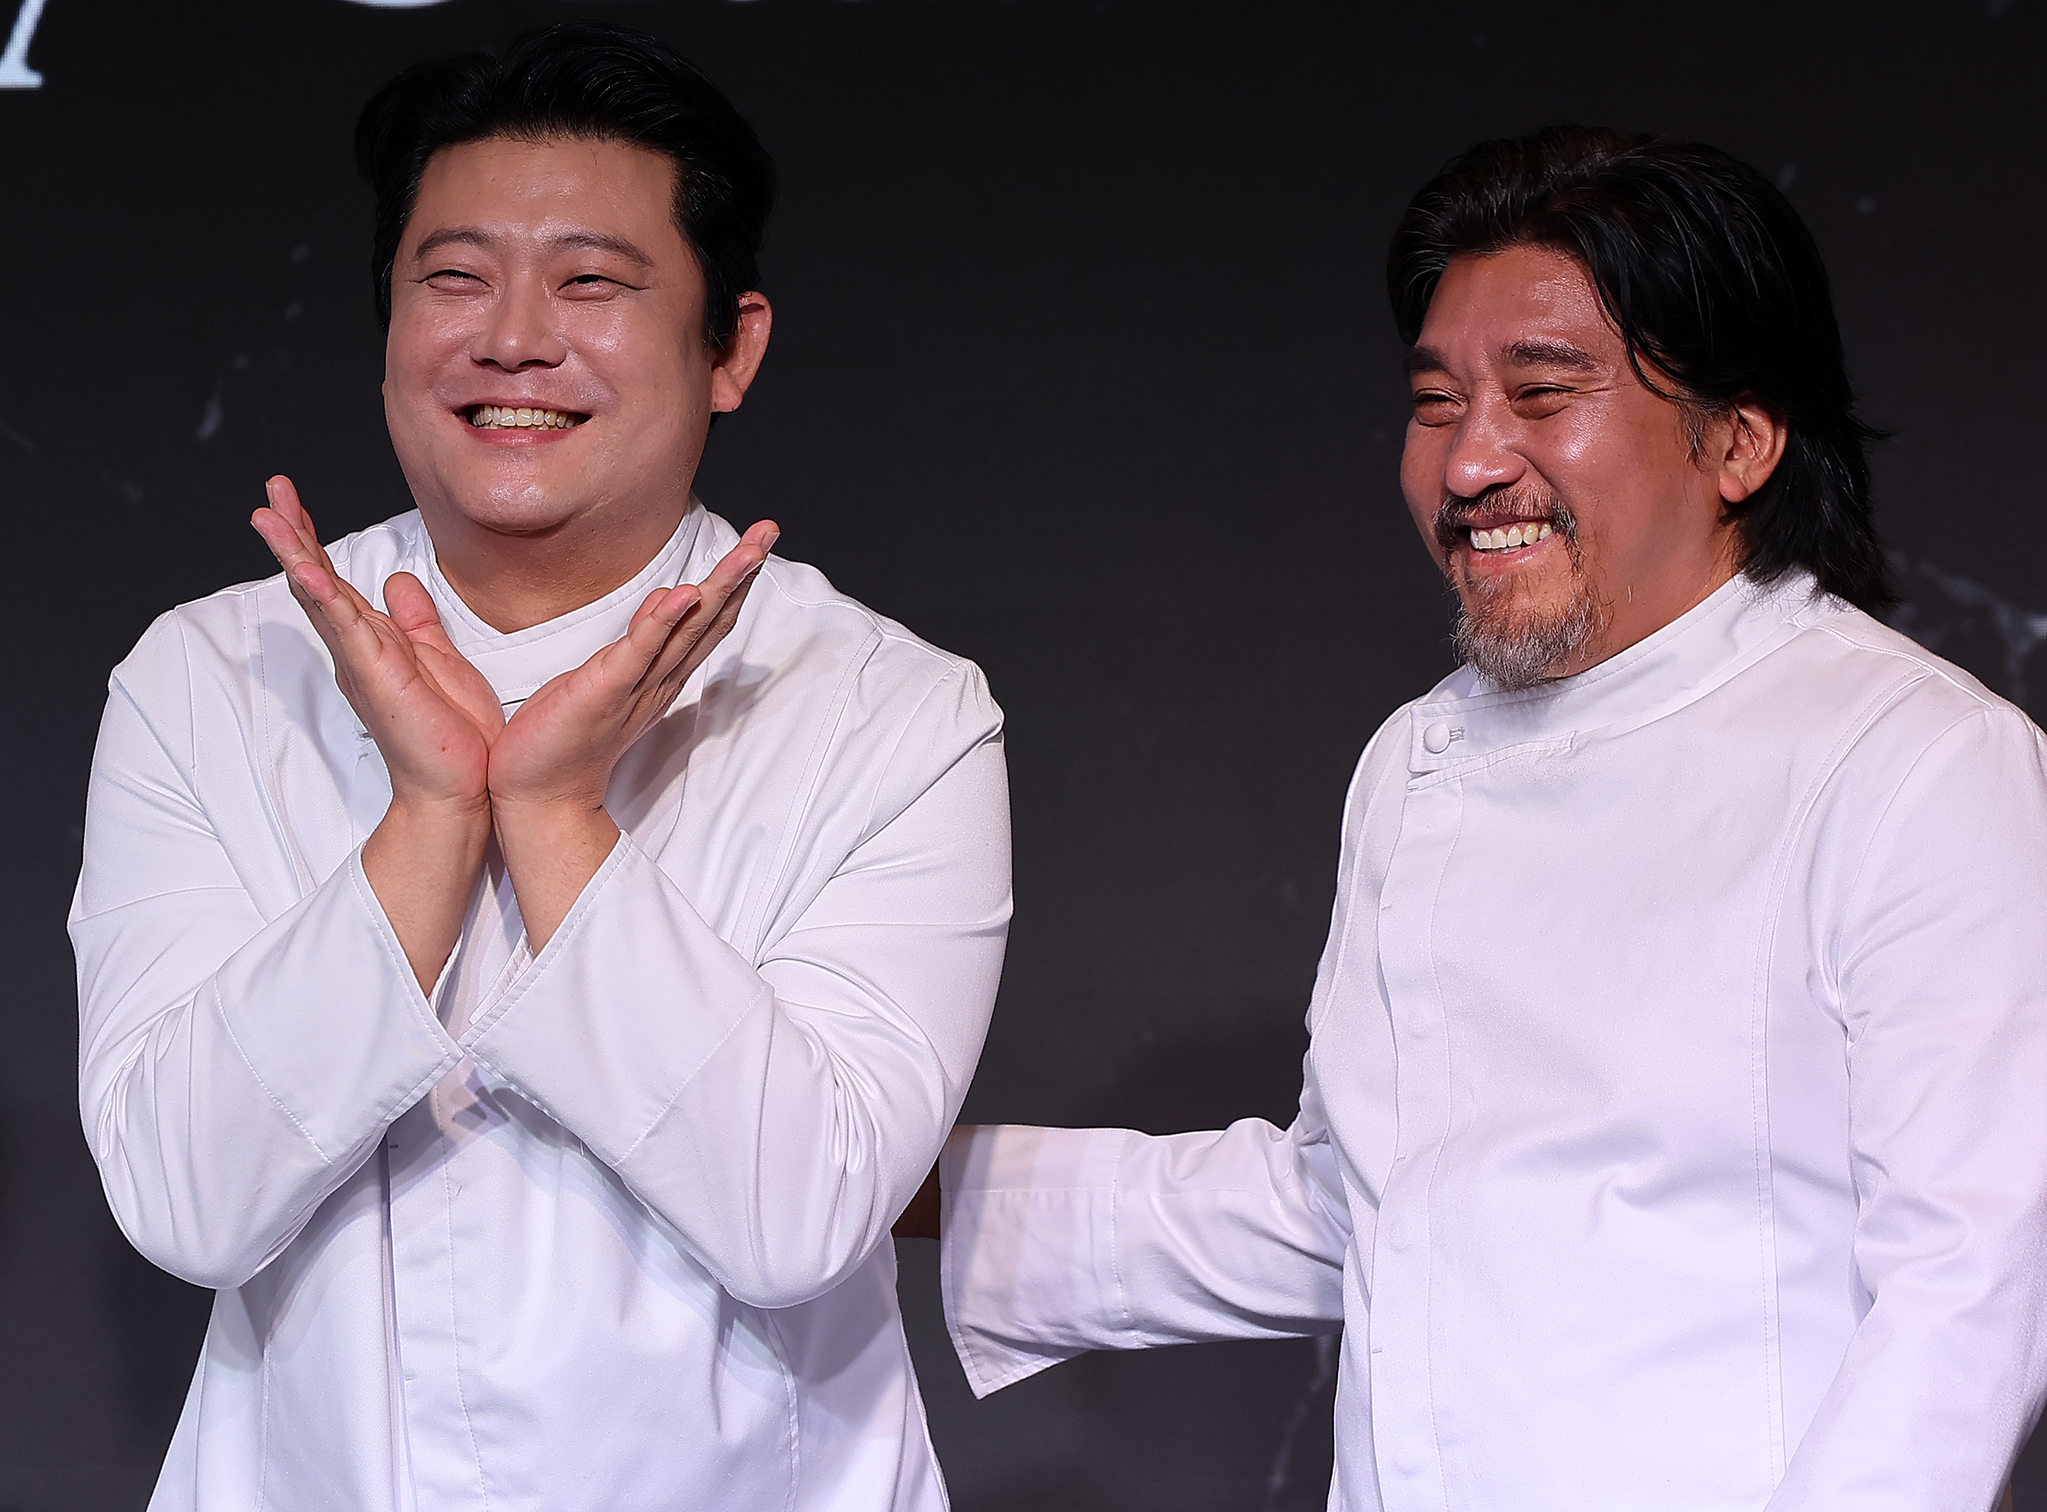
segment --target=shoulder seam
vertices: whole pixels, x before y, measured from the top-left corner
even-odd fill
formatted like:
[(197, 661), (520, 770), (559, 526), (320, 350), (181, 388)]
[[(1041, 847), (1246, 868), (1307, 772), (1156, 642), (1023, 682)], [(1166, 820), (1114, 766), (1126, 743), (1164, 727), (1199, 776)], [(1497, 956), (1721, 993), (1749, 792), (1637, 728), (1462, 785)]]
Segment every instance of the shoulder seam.
[(1980, 709), (1994, 711), (2007, 702), (1993, 694), (1986, 698), (1983, 691), (1969, 686), (1957, 678), (1934, 657), (1915, 655), (1890, 647), (1876, 644), (1845, 634), (1832, 621), (1807, 627), (1830, 637), (1851, 649), (1895, 660), (1915, 669), (1918, 681), (1937, 680), (1966, 697)]
[[(881, 641), (901, 644), (949, 667), (955, 667), (969, 663), (970, 659), (936, 646), (858, 600), (836, 593), (830, 598), (812, 598), (797, 596), (778, 572), (764, 571), (765, 579), (783, 601), (793, 607), (833, 612), (850, 615), (863, 622), (871, 633)], [(775, 566), (772, 558), (768, 567)]]

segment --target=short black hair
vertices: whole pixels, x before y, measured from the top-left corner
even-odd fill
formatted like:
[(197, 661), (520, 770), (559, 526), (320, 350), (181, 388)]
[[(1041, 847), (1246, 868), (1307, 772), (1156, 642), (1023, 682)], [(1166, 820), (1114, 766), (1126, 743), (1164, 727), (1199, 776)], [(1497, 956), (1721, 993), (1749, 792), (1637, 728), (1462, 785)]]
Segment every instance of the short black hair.
[(1673, 397), (1692, 409), (1720, 410), (1750, 398), (1781, 414), (1790, 429), (1786, 452), (1767, 484), (1731, 511), (1742, 535), (1744, 574), (1766, 584), (1797, 568), (1811, 572), (1822, 589), (1873, 613), (1895, 602), (1871, 517), (1866, 444), (1881, 435), (1857, 419), (1827, 273), (1811, 234), (1785, 196), (1758, 171), (1715, 147), (1562, 124), (1525, 137), (1484, 142), (1455, 159), (1414, 197), (1392, 240), (1387, 283), (1399, 334), (1414, 344), (1441, 276), (1451, 258), (1529, 244), (1562, 251), (1585, 267), (1645, 383), (1658, 387), (1644, 362), (1678, 387)]
[(359, 118), (355, 139), (356, 162), (377, 197), (371, 265), (377, 314), (387, 330), (391, 316), (391, 280), (397, 252), (429, 160), (444, 147), (491, 139), (594, 139), (634, 144), (666, 154), (677, 168), (676, 221), (698, 262), (707, 286), (706, 339), (717, 350), (728, 345), (737, 326), (738, 295), (757, 286), (759, 248), (776, 192), (776, 168), (750, 126), (707, 78), (673, 49), (642, 32), (602, 22), (567, 22), (525, 32), (498, 54), (474, 53), (425, 61), (405, 69), (372, 97)]

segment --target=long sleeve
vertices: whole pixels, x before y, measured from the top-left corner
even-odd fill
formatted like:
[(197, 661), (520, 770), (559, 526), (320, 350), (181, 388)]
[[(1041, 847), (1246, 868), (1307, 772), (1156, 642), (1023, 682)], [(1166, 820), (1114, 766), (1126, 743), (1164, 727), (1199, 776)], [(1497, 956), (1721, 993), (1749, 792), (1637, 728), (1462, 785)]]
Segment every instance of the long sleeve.
[(2047, 1391), (2047, 976), (2047, 768), (2039, 732), (2012, 710), (1983, 709), (1947, 729), (1902, 778), (1876, 825), (1841, 932), (1837, 982), (1848, 1030), (1850, 1162), (1859, 1204), (1853, 1277), (1869, 1303), (1840, 1368), (1769, 1507), (1774, 1511), (1988, 1508)]
[(748, 954), (715, 933), (664, 866), (688, 865), (670, 854), (659, 864), (626, 836), (538, 958), (462, 1041), (478, 1064), (531, 1099), (613, 1169), (732, 1296), (759, 1306), (790, 1306), (826, 1293), (878, 1246), (932, 1162), (964, 1096), (995, 999), (1010, 910), (1007, 789), (998, 722), (976, 674), (958, 673), (934, 690), (895, 748), (868, 833), (792, 918)]
[(1330, 1144), (1310, 1094), (1294, 1124), (1284, 1131), (1259, 1118), (1242, 1120), (1221, 1131), (1152, 1137), (1126, 1130), (991, 1126), (961, 1129), (948, 1143), (939, 1170), (943, 1198), (941, 1284), (948, 1324), (971, 1387), (981, 1397), (1086, 1350), (1335, 1333), (1343, 1321), (1342, 1267), (1350, 1230)]
[(179, 627), (166, 616), (114, 678), (89, 787), (83, 868), (70, 923), (79, 972), (81, 1116), (114, 1216), (133, 1244), (157, 1265), (197, 1284), (222, 1288), (242, 1284), (291, 1240), (322, 1200), (362, 1163), (387, 1125), (453, 1065), (459, 1054), (428, 1007), (354, 854), (292, 907), (266, 920), (237, 871), (191, 780), (193, 733)]

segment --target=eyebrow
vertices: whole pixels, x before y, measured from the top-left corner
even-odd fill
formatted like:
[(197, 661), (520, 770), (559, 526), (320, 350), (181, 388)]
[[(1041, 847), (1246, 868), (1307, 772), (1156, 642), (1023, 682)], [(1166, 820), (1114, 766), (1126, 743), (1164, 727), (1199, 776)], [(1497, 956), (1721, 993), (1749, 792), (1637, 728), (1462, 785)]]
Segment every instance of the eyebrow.
[(1506, 344), (1501, 353), (1505, 365), (1519, 367), (1550, 367), (1582, 372), (1599, 371), (1604, 365), (1591, 354), (1567, 342), (1554, 340), (1524, 340)]
[[(577, 231), (557, 236), (548, 243), (549, 251), (590, 250), (606, 252), (619, 256), (641, 268), (652, 268), (653, 260), (635, 244), (622, 237), (594, 231)], [(452, 245), (473, 246), (485, 251), (498, 251), (502, 245), (498, 238), (478, 227), (456, 226), (435, 231), (422, 240), (415, 252), (415, 258), (425, 258), (441, 248)]]
[(1404, 364), (1405, 371), (1411, 376), (1429, 372), (1447, 371), (1447, 364), (1442, 354), (1430, 347), (1417, 345), (1409, 353)]

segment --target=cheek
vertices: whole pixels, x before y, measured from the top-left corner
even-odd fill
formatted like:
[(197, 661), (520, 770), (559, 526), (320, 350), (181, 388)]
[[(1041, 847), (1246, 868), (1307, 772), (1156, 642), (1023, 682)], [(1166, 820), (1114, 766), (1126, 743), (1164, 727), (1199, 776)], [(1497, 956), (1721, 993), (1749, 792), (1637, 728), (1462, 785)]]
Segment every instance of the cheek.
[(464, 353), (467, 334), (448, 321), (433, 321), (396, 312), (386, 346), (386, 395), (399, 403), (417, 403), (428, 397), (432, 386), (449, 371), (452, 361)]
[(1574, 509), (1614, 493), (1617, 489), (1625, 493), (1626, 448), (1616, 446), (1613, 434), (1588, 407), (1577, 411), (1567, 411), (1528, 428), (1521, 449), (1533, 470)]
[(695, 349), (701, 344), (677, 338), (670, 330), (649, 328), (635, 319), (596, 324), (578, 335), (575, 346), (586, 370), (613, 394), (622, 406), (641, 405), (649, 423), (661, 424), (675, 412), (695, 408), (694, 392), (708, 384), (708, 359)]

